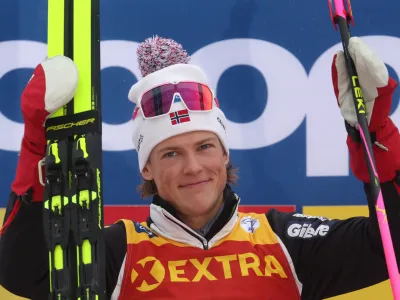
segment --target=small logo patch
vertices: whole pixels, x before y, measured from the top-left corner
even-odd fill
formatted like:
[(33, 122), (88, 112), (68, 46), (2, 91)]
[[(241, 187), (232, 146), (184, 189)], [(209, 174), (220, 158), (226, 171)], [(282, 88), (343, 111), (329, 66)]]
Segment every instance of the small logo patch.
[(253, 218), (249, 216), (243, 218), (240, 223), (241, 227), (247, 232), (252, 233), (260, 226), (260, 222), (256, 219)]
[(301, 218), (314, 219), (318, 219), (322, 221), (326, 221), (330, 219), (320, 216), (316, 216), (306, 215), (298, 213), (294, 213), (296, 214), (293, 214), (293, 217)]
[(181, 97), (179, 95), (175, 95), (174, 99), (174, 103), (178, 103), (181, 102)]
[(138, 141), (137, 150), (139, 153), (141, 144), (143, 141), (144, 136), (142, 135), (140, 135)]
[(174, 125), (176, 125), (182, 123), (188, 122), (192, 121), (190, 119), (189, 113), (187, 109), (183, 109), (185, 110), (180, 110), (175, 112), (171, 112), (169, 115), (171, 120), (171, 124)]
[(145, 227), (140, 224), (141, 223), (134, 222), (135, 229), (137, 233), (146, 233), (149, 237), (150, 238), (157, 237), (157, 235)]
[(226, 131), (225, 125), (223, 124), (222, 120), (218, 117), (217, 116), (217, 121), (218, 121), (225, 131)]

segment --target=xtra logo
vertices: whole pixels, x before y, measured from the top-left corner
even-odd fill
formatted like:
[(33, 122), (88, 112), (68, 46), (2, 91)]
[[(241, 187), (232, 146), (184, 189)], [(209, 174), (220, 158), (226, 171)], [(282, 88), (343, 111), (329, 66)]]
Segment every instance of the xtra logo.
[(241, 226), (245, 231), (253, 234), (256, 229), (260, 226), (260, 222), (258, 220), (251, 217), (245, 217), (241, 220), (240, 224)]
[(131, 280), (132, 284), (140, 284), (135, 288), (142, 292), (147, 292), (153, 290), (159, 286), (164, 279), (165, 275), (165, 269), (159, 260), (154, 257), (149, 256), (142, 259), (137, 262), (138, 267), (132, 269), (131, 276)]
[(179, 283), (179, 288), (188, 288), (181, 285), (184, 283), (191, 283), (203, 281), (214, 281), (230, 279), (240, 279), (242, 277), (269, 277), (278, 278), (286, 280), (288, 277), (282, 265), (275, 256), (271, 255), (259, 256), (254, 253), (243, 253), (241, 254), (216, 256), (201, 258), (193, 258), (182, 260), (161, 260), (152, 256), (148, 256), (141, 259), (134, 264), (131, 271), (131, 282), (136, 289), (142, 292), (148, 292), (154, 290), (165, 281), (171, 288), (171, 283)]
[(307, 239), (316, 237), (321, 236), (325, 236), (328, 232), (330, 228), (328, 225), (319, 225), (316, 229), (312, 227), (312, 223), (305, 223), (301, 224), (296, 223), (292, 224), (288, 227), (287, 232), (288, 236), (294, 238), (300, 238)]

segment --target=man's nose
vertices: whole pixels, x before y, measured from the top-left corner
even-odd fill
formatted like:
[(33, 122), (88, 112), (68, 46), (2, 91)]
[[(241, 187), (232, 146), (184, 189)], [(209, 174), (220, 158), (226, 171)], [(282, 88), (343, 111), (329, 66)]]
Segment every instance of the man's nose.
[(188, 154), (186, 157), (184, 169), (184, 173), (187, 174), (197, 174), (202, 171), (203, 168), (196, 155), (194, 154)]

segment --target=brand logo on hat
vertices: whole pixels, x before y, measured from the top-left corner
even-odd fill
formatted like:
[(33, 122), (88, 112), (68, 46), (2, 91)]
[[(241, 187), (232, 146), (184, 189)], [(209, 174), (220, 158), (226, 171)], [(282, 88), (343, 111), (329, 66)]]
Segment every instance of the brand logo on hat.
[(176, 125), (182, 123), (191, 122), (190, 117), (187, 109), (183, 109), (185, 110), (180, 110), (175, 112), (171, 112), (169, 115), (171, 120), (171, 124), (174, 125)]
[(181, 101), (181, 97), (179, 95), (175, 95), (174, 99), (174, 103), (182, 102)]
[(142, 135), (140, 135), (138, 140), (137, 151), (139, 152), (141, 144), (143, 141), (144, 136)]
[(218, 121), (225, 131), (226, 131), (226, 129), (222, 121), (219, 117), (217, 117), (217, 121)]

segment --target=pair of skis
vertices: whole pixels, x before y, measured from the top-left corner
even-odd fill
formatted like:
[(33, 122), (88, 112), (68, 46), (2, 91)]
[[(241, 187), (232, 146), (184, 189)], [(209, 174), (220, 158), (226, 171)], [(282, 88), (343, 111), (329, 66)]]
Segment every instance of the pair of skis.
[(102, 158), (100, 87), (100, 44), (99, 21), (99, 0), (48, 0), (48, 57), (63, 55), (72, 59), (77, 66), (79, 75), (78, 87), (74, 99), (46, 121), (46, 131), (47, 147), (45, 161), (45, 193), (43, 210), (44, 226), (49, 255), (50, 300), (106, 300), (105, 277), (105, 253), (103, 235)]
[(350, 0), (328, 0), (328, 4), (330, 12), (331, 19), (336, 30), (339, 28), (345, 57), (347, 70), (349, 75), (357, 118), (359, 126), (360, 135), (370, 179), (372, 192), (374, 196), (377, 216), (388, 271), (393, 295), (395, 300), (400, 300), (400, 280), (399, 271), (390, 231), (378, 175), (374, 157), (371, 139), (368, 127), (368, 122), (366, 117), (365, 104), (362, 94), (355, 92), (361, 90), (356, 69), (353, 61), (349, 53), (348, 48), (350, 36), (349, 27), (351, 22), (354, 26), (354, 22)]

